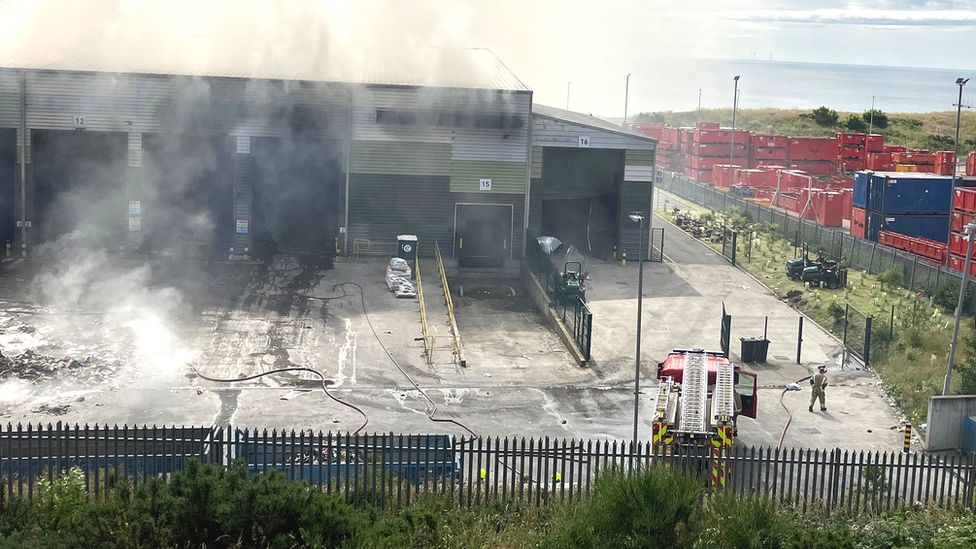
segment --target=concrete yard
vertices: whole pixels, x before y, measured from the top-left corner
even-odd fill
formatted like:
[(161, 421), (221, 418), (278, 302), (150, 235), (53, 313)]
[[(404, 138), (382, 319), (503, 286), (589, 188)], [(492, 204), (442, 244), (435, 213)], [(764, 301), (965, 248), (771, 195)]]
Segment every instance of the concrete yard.
[[(287, 367), (313, 367), (327, 378), (331, 394), (368, 414), (367, 431), (422, 432), (497, 435), (630, 438), (632, 426), (637, 266), (592, 261), (588, 297), (594, 316), (593, 360), (586, 368), (576, 365), (516, 281), (478, 278), (451, 280), (467, 368), (453, 364), (443, 293), (432, 261), (422, 262), (428, 316), (435, 342), (432, 364), (424, 356), (417, 299), (396, 299), (385, 287), (383, 260), (325, 262), (281, 255), (265, 268), (209, 267), (198, 279), (207, 283), (186, 291), (187, 277), (169, 281), (182, 293), (158, 293), (166, 285), (154, 282), (145, 302), (186, 301), (185, 307), (137, 309), (56, 307), (31, 298), (29, 277), (23, 265), (9, 265), (3, 272), (0, 309), (0, 348), (8, 358), (30, 349), (48, 357), (92, 357), (92, 361), (27, 381), (8, 374), (0, 383), (0, 413), (7, 422), (50, 421), (133, 424), (231, 424), (243, 426), (354, 430), (363, 422), (360, 414), (325, 397), (311, 374), (291, 373), (237, 383), (215, 383), (194, 375), (233, 379)], [(741, 444), (777, 445), (789, 415), (779, 402), (784, 384), (804, 377), (816, 363), (837, 364), (838, 342), (810, 322), (805, 325), (801, 366), (795, 363), (797, 313), (748, 276), (673, 226), (666, 225), (665, 262), (645, 264), (645, 301), (642, 344), (641, 434), (649, 437), (649, 395), (657, 362), (673, 347), (718, 348), (722, 302), (733, 314), (733, 348), (741, 336), (761, 336), (755, 321), (769, 315), (770, 362), (745, 368), (760, 374), (760, 419), (739, 421)], [(794, 416), (785, 440), (786, 446), (894, 449), (901, 445), (898, 416), (884, 399), (875, 375), (832, 366), (827, 414), (806, 412), (809, 388), (785, 394), (784, 403)], [(429, 420), (430, 405), (412, 384), (416, 383), (432, 398), (437, 418), (457, 419), (465, 426)]]

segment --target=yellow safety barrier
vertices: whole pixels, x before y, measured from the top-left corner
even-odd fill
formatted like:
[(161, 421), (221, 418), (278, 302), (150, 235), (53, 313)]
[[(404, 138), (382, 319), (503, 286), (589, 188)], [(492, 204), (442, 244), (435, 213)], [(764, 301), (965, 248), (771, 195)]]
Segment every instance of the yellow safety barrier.
[(428, 365), (432, 364), (433, 337), (430, 334), (424, 298), (421, 269), (421, 262), (419, 258), (419, 245), (417, 248), (417, 258), (415, 262), (416, 286), (418, 297), (421, 323), (422, 327), (422, 336), (425, 352), (426, 361)]
[(445, 298), (449, 320), (450, 329), (453, 337), (452, 346), (452, 350), (455, 362), (463, 367), (467, 366), (464, 358), (460, 335), (455, 318), (453, 301), (445, 269), (441, 252), (439, 247), (439, 243), (435, 241), (435, 257), (438, 267)]

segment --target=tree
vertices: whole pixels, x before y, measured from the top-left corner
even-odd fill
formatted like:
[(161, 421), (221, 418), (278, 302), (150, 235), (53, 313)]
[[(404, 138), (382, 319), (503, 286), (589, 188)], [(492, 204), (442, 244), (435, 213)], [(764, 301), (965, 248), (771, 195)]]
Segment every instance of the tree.
[(824, 106), (818, 108), (813, 110), (811, 114), (812, 119), (817, 125), (825, 127), (832, 127), (837, 125), (839, 118), (839, 116), (837, 112)]
[(864, 122), (871, 125), (873, 121), (873, 127), (883, 129), (888, 126), (888, 116), (882, 111), (878, 109), (871, 109), (863, 113), (862, 117)]
[(850, 114), (844, 122), (844, 126), (849, 130), (857, 132), (863, 132), (869, 128), (862, 118), (855, 114)]

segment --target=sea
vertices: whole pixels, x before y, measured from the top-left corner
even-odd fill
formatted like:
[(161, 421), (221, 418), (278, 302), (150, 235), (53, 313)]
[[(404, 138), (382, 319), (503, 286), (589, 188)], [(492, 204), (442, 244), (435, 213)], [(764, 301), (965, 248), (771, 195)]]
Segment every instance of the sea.
[(973, 78), (964, 89), (963, 105), (976, 105), (976, 69), (953, 69), (854, 65), (760, 60), (685, 59), (671, 61), (661, 68), (668, 78), (656, 78), (652, 86), (643, 91), (652, 108), (640, 110), (693, 110), (697, 108), (700, 88), (702, 108), (731, 108), (733, 93), (733, 76), (739, 75), (739, 108), (756, 108), (812, 109), (822, 105), (840, 111), (862, 111), (870, 108), (873, 100), (875, 107), (887, 112), (923, 112), (955, 110), (958, 94), (957, 78)]

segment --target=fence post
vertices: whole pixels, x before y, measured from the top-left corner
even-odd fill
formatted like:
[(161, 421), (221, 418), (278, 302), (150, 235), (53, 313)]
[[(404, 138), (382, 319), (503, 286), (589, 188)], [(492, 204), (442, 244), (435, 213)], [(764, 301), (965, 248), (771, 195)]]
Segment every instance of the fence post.
[(873, 320), (873, 317), (866, 317), (865, 322), (865, 339), (864, 360), (865, 368), (868, 368), (870, 364), (871, 332)]
[(736, 265), (737, 243), (737, 232), (733, 230), (732, 234), (731, 251), (731, 262), (733, 267), (737, 266)]
[(909, 289), (914, 292), (914, 285), (917, 267), (918, 262), (918, 258), (916, 255), (913, 260), (912, 272), (909, 284)]
[(798, 320), (798, 335), (797, 339), (796, 362), (797, 364), (801, 364), (801, 354), (803, 338), (803, 329), (804, 317), (799, 315)]
[(875, 253), (877, 249), (877, 242), (874, 242), (868, 268), (866, 270), (868, 274), (873, 274), (873, 260), (875, 256)]
[(847, 340), (849, 320), (849, 311), (850, 307), (849, 303), (845, 304), (844, 324), (843, 339), (842, 341), (845, 347), (847, 346)]
[(893, 304), (892, 303), (891, 308), (889, 327), (889, 338), (893, 338), (893, 329), (894, 317), (895, 305)]

